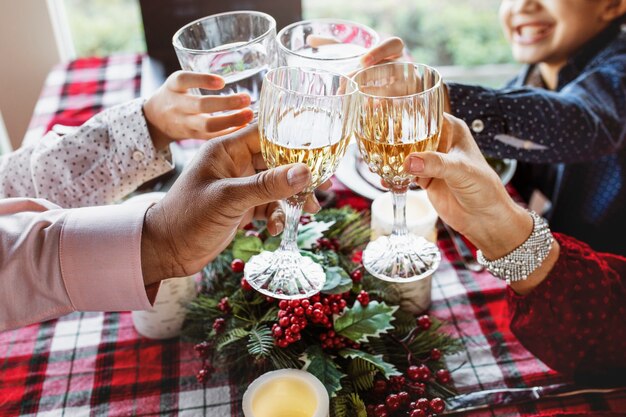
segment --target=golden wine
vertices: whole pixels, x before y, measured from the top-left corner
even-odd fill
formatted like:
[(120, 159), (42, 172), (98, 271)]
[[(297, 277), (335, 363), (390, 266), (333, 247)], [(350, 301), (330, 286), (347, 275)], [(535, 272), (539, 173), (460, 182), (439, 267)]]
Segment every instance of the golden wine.
[(313, 148), (306, 147), (311, 143), (304, 142), (302, 147), (287, 147), (271, 141), (264, 134), (260, 134), (262, 154), (269, 168), (273, 168), (284, 165), (295, 163), (303, 163), (307, 165), (311, 171), (312, 175), (312, 181), (310, 186), (300, 194), (310, 193), (318, 186), (331, 177), (345, 153), (349, 140), (349, 136), (343, 137), (332, 145)]
[(291, 378), (287, 377), (274, 380), (265, 384), (259, 388), (252, 400), (252, 409), (254, 417), (312, 417), (315, 413), (318, 406), (318, 402), (314, 390), (305, 382), (298, 378)]
[(359, 148), (364, 160), (371, 171), (381, 176), (387, 183), (397, 185), (407, 185), (412, 176), (404, 171), (403, 165), (406, 158), (412, 152), (437, 151), (439, 139), (439, 133), (436, 134), (419, 141), (412, 143), (389, 143), (382, 141), (371, 140), (357, 135), (358, 143)]

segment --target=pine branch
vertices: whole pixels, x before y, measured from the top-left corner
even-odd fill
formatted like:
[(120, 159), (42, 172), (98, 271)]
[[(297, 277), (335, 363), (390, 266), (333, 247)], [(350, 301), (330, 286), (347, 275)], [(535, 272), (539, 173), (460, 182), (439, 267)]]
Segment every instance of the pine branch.
[(360, 358), (355, 358), (350, 361), (348, 365), (348, 375), (350, 380), (358, 390), (363, 391), (369, 390), (373, 387), (374, 377), (379, 371), (375, 365)]
[(216, 346), (218, 351), (228, 347), (232, 344), (239, 341), (244, 338), (250, 335), (250, 331), (240, 327), (236, 327), (222, 335), (218, 338), (216, 342)]
[(262, 325), (256, 325), (250, 330), (249, 337), (249, 341), (247, 346), (249, 354), (257, 358), (269, 357), (274, 347), (274, 340), (269, 327)]
[(366, 406), (364, 402), (357, 393), (351, 393), (348, 397), (350, 401), (352, 410), (354, 414), (358, 417), (367, 417), (367, 413)]

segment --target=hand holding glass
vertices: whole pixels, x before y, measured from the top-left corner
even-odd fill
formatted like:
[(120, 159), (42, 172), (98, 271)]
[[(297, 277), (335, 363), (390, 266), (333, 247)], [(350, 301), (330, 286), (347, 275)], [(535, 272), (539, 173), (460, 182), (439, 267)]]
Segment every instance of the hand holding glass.
[(311, 185), (302, 192), (284, 201), (286, 222), (280, 247), (274, 252), (265, 251), (249, 260), (245, 267), (244, 276), (253, 288), (266, 295), (283, 299), (306, 298), (320, 291), (325, 282), (325, 273), (322, 267), (310, 258), (301, 255), (297, 246), (297, 230), (303, 205), (309, 194), (332, 176), (346, 150), (353, 127), (356, 84), (346, 76), (315, 69), (287, 67), (281, 67), (268, 72), (263, 83), (259, 111), (259, 126), (262, 154), (269, 168), (295, 163), (304, 163), (310, 168), (312, 175)]
[(414, 152), (433, 151), (437, 149), (443, 118), (443, 94), (441, 77), (436, 70), (424, 65), (408, 63), (389, 63), (360, 70), (353, 78), (358, 85), (356, 126), (355, 133), (360, 151), (370, 170), (380, 176), (393, 192), (394, 224), (392, 233), (389, 237), (383, 236), (369, 243), (363, 253), (363, 263), (366, 270), (379, 279), (394, 282), (414, 281), (428, 276), (438, 267), (441, 256), (436, 246), (423, 238), (408, 234), (405, 215), (406, 193), (412, 177), (404, 171), (403, 164), (407, 156)]

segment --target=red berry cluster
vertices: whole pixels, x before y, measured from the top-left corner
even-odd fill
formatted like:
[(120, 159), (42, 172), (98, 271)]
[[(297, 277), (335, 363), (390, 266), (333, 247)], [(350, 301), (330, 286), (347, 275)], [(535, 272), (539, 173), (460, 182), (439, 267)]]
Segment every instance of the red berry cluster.
[(323, 238), (318, 239), (315, 247), (318, 249), (325, 250), (339, 251), (340, 247), (340, 245), (339, 240), (335, 238), (329, 239), (325, 237), (321, 237)]
[(308, 323), (305, 317), (305, 308), (302, 304), (309, 300), (279, 300), (278, 323), (273, 324), (272, 333), (276, 341), (277, 346), (284, 348), (291, 344), (301, 340), (301, 331), (306, 327)]
[(212, 375), (215, 372), (215, 368), (210, 364), (207, 361), (214, 347), (207, 341), (202, 341), (204, 342), (199, 343), (194, 346), (194, 349), (202, 359), (203, 365), (201, 369), (196, 373), (196, 378), (199, 383), (205, 383)]
[(214, 330), (216, 334), (219, 334), (224, 330), (225, 326), (225, 319), (220, 317), (221, 318), (216, 318), (213, 323), (212, 327)]
[(363, 307), (365, 307), (369, 304), (370, 300), (369, 294), (364, 290), (361, 290), (359, 294), (358, 294), (356, 298)]
[[(366, 407), (367, 417), (387, 417), (392, 416), (415, 417), (429, 417), (444, 411), (445, 405), (442, 399), (437, 397), (430, 400), (424, 397), (424, 383), (417, 383), (407, 382), (403, 376), (393, 376), (388, 381), (382, 380), (376, 380), (372, 391), (377, 401), (377, 404), (370, 404)], [(411, 394), (418, 398), (416, 401), (411, 401)], [(417, 396), (413, 387), (419, 387)], [(411, 393), (407, 392), (406, 388), (410, 389)]]
[(218, 305), (218, 309), (223, 312), (225, 313), (229, 313), (231, 311), (231, 307), (229, 303), (228, 297), (224, 297), (219, 301)]
[(319, 335), (320, 340), (322, 349), (337, 350), (347, 347), (357, 349), (361, 346), (359, 344), (351, 340), (339, 335), (332, 329), (331, 329), (326, 332)]

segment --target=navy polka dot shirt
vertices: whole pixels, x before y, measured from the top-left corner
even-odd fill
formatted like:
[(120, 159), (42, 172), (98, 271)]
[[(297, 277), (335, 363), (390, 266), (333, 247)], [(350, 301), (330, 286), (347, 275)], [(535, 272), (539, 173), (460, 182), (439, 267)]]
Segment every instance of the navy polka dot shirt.
[(494, 89), (450, 83), (448, 87), (452, 112), (467, 122), (484, 154), (500, 158), (513, 158), (525, 163), (519, 165), (515, 184), (518, 188), (539, 189), (552, 200), (552, 208), (548, 214), (552, 230), (571, 235), (591, 245), (594, 249), (626, 255), (626, 92), (626, 33), (615, 23), (583, 47), (560, 72), (556, 91), (550, 91), (542, 88), (525, 86), (537, 68), (528, 66), (503, 89)]

